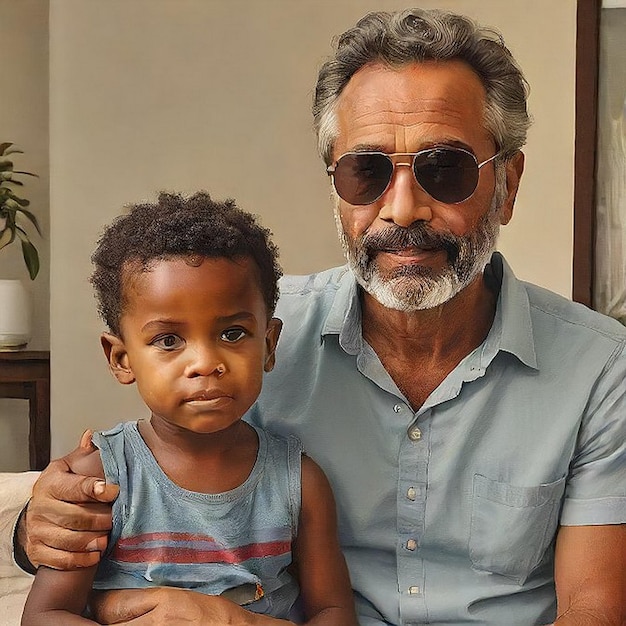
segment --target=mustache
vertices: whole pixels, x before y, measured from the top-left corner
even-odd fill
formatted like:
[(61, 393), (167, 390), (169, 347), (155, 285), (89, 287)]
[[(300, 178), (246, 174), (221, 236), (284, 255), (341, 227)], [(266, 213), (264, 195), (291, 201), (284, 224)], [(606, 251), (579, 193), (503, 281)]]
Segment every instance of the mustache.
[(409, 227), (389, 226), (382, 230), (371, 234), (364, 233), (361, 237), (360, 248), (370, 257), (377, 252), (400, 250), (413, 247), (430, 250), (437, 249), (442, 249), (446, 251), (449, 261), (454, 262), (460, 253), (461, 243), (459, 238), (449, 233), (440, 233), (435, 231), (428, 225), (424, 223), (416, 223)]

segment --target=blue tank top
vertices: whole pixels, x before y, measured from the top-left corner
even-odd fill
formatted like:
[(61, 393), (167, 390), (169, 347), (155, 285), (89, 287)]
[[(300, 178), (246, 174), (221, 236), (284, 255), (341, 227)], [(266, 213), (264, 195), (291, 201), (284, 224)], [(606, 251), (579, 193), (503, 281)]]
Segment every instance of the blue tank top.
[[(160, 467), (138, 431), (137, 422), (126, 422), (106, 432), (94, 433), (93, 442), (100, 450), (106, 481), (120, 485), (120, 493), (113, 506), (113, 525), (107, 551), (100, 564), (94, 583), (94, 589), (142, 588), (160, 586), (180, 587), (212, 595), (223, 594), (253, 611), (281, 618), (293, 618), (298, 591), (297, 583), (287, 570), (292, 561), (292, 542), (296, 536), (301, 502), (301, 443), (294, 437), (278, 437), (255, 427), (259, 442), (256, 463), (244, 483), (232, 490), (216, 494), (197, 493), (183, 489), (170, 480)], [(242, 600), (240, 591), (251, 589), (257, 593)]]

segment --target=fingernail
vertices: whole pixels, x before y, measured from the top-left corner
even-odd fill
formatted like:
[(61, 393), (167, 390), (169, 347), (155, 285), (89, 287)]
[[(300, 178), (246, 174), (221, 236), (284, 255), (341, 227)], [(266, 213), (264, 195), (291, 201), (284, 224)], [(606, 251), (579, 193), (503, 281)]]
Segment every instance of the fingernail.
[(85, 546), (86, 551), (90, 552), (99, 551), (100, 551), (100, 546), (98, 545), (98, 541), (99, 540), (95, 539), (91, 541)]
[(105, 489), (106, 485), (104, 481), (98, 481), (94, 483), (93, 490), (94, 495), (98, 496), (103, 494)]

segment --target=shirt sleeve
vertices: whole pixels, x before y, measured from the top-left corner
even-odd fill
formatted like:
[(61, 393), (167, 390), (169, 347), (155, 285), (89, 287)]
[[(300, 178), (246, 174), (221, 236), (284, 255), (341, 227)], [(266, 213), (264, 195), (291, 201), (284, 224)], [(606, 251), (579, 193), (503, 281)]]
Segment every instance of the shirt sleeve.
[(614, 351), (597, 381), (589, 398), (580, 427), (576, 452), (570, 467), (561, 519), (561, 525), (594, 525), (626, 523), (626, 342), (622, 341)]

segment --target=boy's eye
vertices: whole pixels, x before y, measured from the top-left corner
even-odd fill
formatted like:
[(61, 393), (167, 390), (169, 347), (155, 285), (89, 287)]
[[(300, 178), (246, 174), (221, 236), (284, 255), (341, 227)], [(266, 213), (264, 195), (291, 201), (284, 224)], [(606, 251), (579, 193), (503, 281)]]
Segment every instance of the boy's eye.
[(183, 346), (184, 342), (181, 338), (173, 334), (158, 337), (152, 341), (152, 345), (164, 350), (174, 350), (179, 348)]
[(231, 328), (222, 332), (221, 337), (224, 341), (232, 343), (236, 342), (243, 338), (247, 333), (243, 328)]

